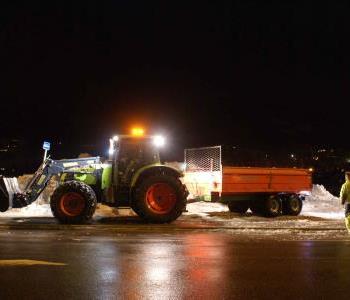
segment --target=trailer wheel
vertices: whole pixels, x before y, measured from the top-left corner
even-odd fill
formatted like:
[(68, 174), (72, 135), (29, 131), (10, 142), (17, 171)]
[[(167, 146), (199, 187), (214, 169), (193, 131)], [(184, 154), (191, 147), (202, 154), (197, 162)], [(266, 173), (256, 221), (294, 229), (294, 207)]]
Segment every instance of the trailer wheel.
[(145, 178), (145, 179), (139, 183), (135, 190), (132, 202), (132, 207), (137, 214), (146, 221), (154, 223), (166, 223), (174, 221), (181, 215), (185, 208), (187, 197), (187, 192), (180, 180), (176, 177), (168, 175), (161, 175), (155, 174)]
[(249, 205), (248, 201), (233, 201), (229, 203), (228, 202), (228, 207), (230, 211), (231, 212), (243, 214), (246, 213), (249, 207)]
[(275, 195), (270, 195), (265, 201), (263, 205), (263, 214), (267, 217), (275, 217), (281, 214), (281, 200)]
[(55, 218), (57, 218), (61, 223), (70, 224), (81, 224), (90, 221), (95, 211), (97, 202), (95, 193), (91, 187), (82, 182), (76, 181), (67, 181), (62, 184), (56, 189), (52, 195), (50, 200), (50, 204), (51, 210)]
[(296, 216), (299, 215), (302, 209), (302, 205), (303, 205), (302, 201), (297, 195), (293, 194), (288, 197), (288, 198), (284, 200), (282, 206), (282, 210), (283, 214), (288, 215)]

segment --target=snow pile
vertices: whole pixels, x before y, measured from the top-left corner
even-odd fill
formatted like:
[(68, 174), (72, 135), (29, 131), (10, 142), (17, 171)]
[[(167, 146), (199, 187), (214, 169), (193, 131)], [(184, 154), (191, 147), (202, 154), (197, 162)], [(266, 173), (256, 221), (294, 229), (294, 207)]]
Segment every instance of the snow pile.
[(48, 217), (52, 217), (51, 209), (49, 204), (45, 204), (41, 203), (38, 201), (35, 202), (25, 207), (21, 208), (14, 208), (2, 213), (0, 213), (0, 217)]
[[(35, 217), (53, 217), (51, 210), (50, 205), (46, 203), (42, 203), (39, 201), (35, 201), (35, 202), (25, 207), (21, 208), (14, 208), (2, 213), (0, 213), (0, 217), (9, 218)], [(131, 212), (124, 210), (121, 211), (107, 206), (106, 205), (98, 204), (93, 218), (114, 217), (120, 215), (133, 215)]]
[(303, 209), (301, 214), (307, 216), (312, 216), (333, 219), (339, 219), (344, 217), (344, 209), (340, 202), (340, 199), (334, 196), (330, 193), (321, 185), (313, 185), (313, 188), (311, 192), (311, 195), (306, 197), (304, 203)]

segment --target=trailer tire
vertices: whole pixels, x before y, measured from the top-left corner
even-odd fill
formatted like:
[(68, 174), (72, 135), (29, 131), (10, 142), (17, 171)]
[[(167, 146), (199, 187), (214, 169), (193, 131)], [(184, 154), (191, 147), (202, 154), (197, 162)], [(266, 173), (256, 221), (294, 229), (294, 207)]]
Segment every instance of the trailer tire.
[(299, 215), (302, 209), (303, 204), (301, 199), (295, 194), (293, 194), (283, 201), (282, 206), (282, 211), (284, 215), (288, 215), (295, 216)]
[(262, 212), (264, 216), (269, 217), (275, 217), (281, 214), (281, 208), (282, 208), (281, 204), (281, 200), (275, 195), (271, 195), (264, 201), (263, 206)]
[(155, 223), (168, 223), (177, 219), (182, 213), (185, 210), (187, 198), (187, 190), (178, 178), (174, 176), (166, 174), (159, 175), (158, 173), (144, 178), (136, 187), (132, 201), (132, 208), (140, 217), (148, 222)]
[(248, 201), (235, 201), (228, 203), (228, 207), (231, 213), (232, 212), (242, 214), (246, 213), (249, 207), (249, 205)]
[(54, 192), (51, 197), (50, 201), (50, 205), (52, 213), (57, 220), (61, 223), (68, 224), (82, 224), (86, 223), (90, 221), (96, 209), (97, 201), (95, 193), (91, 187), (82, 182), (76, 181), (67, 181), (60, 185)]

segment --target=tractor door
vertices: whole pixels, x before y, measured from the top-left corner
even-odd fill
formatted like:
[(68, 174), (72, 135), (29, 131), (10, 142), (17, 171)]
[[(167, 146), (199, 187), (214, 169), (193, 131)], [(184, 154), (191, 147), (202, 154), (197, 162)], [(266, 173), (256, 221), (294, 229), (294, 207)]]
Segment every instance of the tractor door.
[(119, 144), (117, 155), (115, 157), (115, 172), (117, 172), (114, 177), (117, 182), (115, 183), (116, 187), (115, 199), (118, 204), (118, 206), (129, 205), (129, 195), (130, 187), (133, 176), (137, 170), (147, 165), (153, 164), (159, 162), (159, 156), (158, 151), (148, 139), (131, 138), (129, 139), (123, 139)]

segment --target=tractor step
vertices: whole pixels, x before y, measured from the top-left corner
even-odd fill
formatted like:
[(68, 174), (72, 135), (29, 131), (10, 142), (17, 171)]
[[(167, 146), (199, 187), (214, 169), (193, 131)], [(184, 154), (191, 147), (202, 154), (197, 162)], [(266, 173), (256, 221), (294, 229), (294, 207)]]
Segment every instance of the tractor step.
[(0, 176), (0, 212), (4, 212), (10, 208), (14, 207), (14, 198), (17, 198), (16, 195), (20, 195), (21, 191), (18, 184), (17, 178), (8, 178)]

